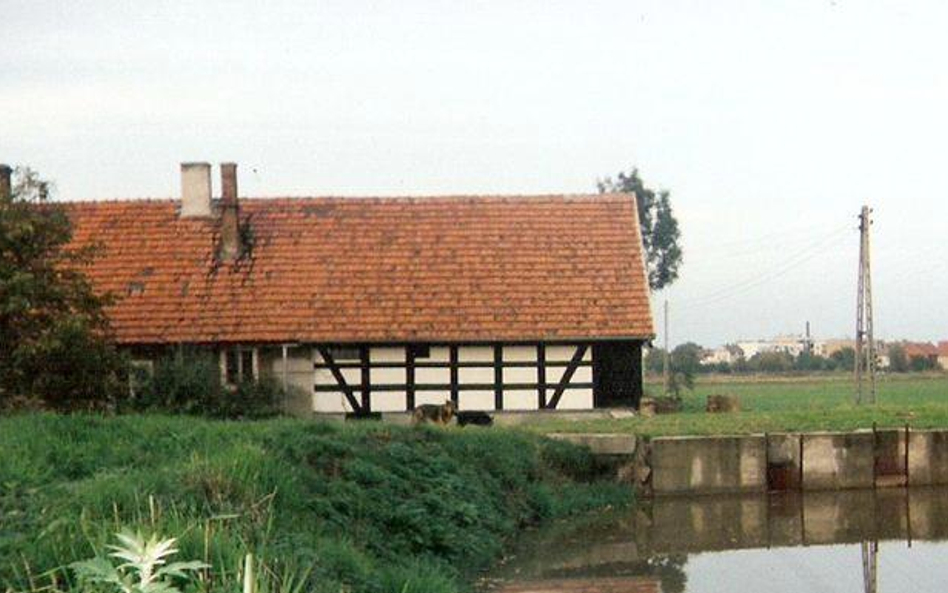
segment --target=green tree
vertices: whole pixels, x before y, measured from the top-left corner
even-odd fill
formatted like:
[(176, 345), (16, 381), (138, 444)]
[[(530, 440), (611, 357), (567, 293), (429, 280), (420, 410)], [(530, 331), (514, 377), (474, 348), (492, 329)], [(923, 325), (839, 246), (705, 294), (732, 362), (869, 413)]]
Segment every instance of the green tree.
[(663, 372), (664, 357), (665, 351), (663, 348), (658, 347), (648, 348), (645, 358), (645, 366), (646, 372), (651, 373), (659, 374)]
[(889, 370), (893, 372), (904, 373), (910, 371), (910, 364), (905, 349), (902, 345), (894, 344), (888, 349), (889, 363)]
[(935, 369), (937, 366), (937, 362), (933, 360), (933, 359), (923, 355), (912, 355), (909, 360), (909, 366), (911, 371), (916, 372), (922, 372)]
[(672, 363), (671, 368), (678, 372), (683, 372), (693, 375), (701, 371), (701, 359), (703, 348), (698, 344), (691, 342), (678, 345), (671, 352)]
[(70, 249), (71, 224), (63, 208), (47, 199), (48, 186), (30, 169), (17, 169), (12, 195), (0, 198), (0, 358), (0, 406), (13, 404), (18, 399), (36, 400), (56, 409), (100, 407), (122, 393), (123, 359), (109, 341), (108, 324), (103, 309), (107, 299), (95, 293), (81, 269), (94, 255), (94, 249)]
[(830, 358), (835, 364), (834, 368), (840, 370), (853, 371), (855, 368), (855, 350), (850, 347), (845, 347), (834, 352)]
[(679, 244), (680, 234), (678, 222), (674, 215), (670, 201), (670, 192), (666, 190), (656, 191), (645, 186), (636, 167), (630, 173), (620, 172), (615, 179), (608, 177), (597, 182), (599, 193), (623, 192), (636, 194), (639, 222), (645, 253), (649, 284), (652, 290), (659, 290), (673, 283), (678, 277), (683, 260), (683, 252)]

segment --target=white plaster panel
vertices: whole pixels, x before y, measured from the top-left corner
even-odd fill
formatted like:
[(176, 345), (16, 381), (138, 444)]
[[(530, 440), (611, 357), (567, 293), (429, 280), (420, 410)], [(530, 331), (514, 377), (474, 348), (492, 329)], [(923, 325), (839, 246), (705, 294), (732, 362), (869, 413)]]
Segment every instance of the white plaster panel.
[(406, 360), (406, 353), (404, 347), (375, 347), (370, 349), (370, 362), (399, 362), (404, 363)]
[(535, 368), (503, 368), (503, 383), (536, 383), (538, 379), (538, 370)]
[[(587, 388), (581, 389), (565, 389), (557, 407), (558, 410), (567, 410), (590, 409), (593, 407), (593, 397), (592, 390)], [(548, 394), (548, 399), (553, 394)]]
[(493, 362), (494, 356), (493, 347), (489, 346), (464, 346), (459, 348), (459, 361), (464, 362)]
[(352, 411), (343, 393), (341, 392), (319, 392), (314, 395), (314, 411), (321, 413), (339, 413)]
[[(374, 368), (370, 369), (370, 380), (372, 384), (406, 384), (407, 378), (407, 370), (403, 367), (401, 368)], [(416, 379), (417, 382), (417, 374)]]
[(503, 346), (503, 360), (508, 361), (535, 361), (537, 358), (537, 348), (533, 346), (516, 345), (518, 346)]
[(504, 399), (504, 410), (536, 410), (538, 407), (538, 395), (536, 390), (515, 390), (507, 391), (505, 390), (503, 395)]
[(458, 368), (459, 383), (464, 384), (493, 384), (494, 380), (494, 371), (493, 367), (487, 367), (483, 368)]
[(494, 391), (461, 391), (459, 395), (459, 410), (494, 410)]
[(426, 358), (418, 358), (419, 361), (434, 362), (448, 362), (450, 359), (449, 347), (430, 347), (430, 356)]
[(571, 383), (592, 383), (592, 368), (588, 366), (584, 367), (578, 367), (573, 375), (571, 379)]
[(450, 384), (450, 369), (416, 368), (415, 375), (416, 384)]
[(443, 391), (422, 391), (416, 392), (415, 399), (416, 405), (429, 404), (436, 404), (438, 405), (443, 404), (450, 399), (450, 390), (445, 390)]
[[(576, 352), (577, 346), (575, 345), (558, 345), (554, 346), (546, 346), (546, 360), (551, 361), (570, 361)], [(583, 360), (590, 361), (592, 348), (589, 346), (584, 354)]]
[(354, 387), (361, 385), (361, 369), (355, 368), (346, 368), (344, 369), (340, 369), (345, 380), (347, 384)]
[(405, 392), (387, 392), (373, 392), (371, 395), (371, 403), (372, 411), (379, 412), (404, 411), (406, 410), (407, 397)]

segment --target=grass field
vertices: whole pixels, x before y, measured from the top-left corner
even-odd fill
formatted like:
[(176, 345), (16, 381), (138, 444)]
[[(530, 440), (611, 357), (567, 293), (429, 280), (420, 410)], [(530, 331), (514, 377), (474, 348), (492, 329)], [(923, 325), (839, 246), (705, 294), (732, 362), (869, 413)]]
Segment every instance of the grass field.
[(250, 551), (258, 561), (258, 592), (443, 593), (464, 590), (471, 574), (497, 560), (506, 542), (525, 526), (567, 514), (632, 502), (628, 486), (596, 481), (597, 463), (586, 450), (512, 431), (416, 429), (371, 423), (341, 424), (293, 420), (229, 422), (180, 417), (133, 415), (115, 417), (35, 415), (0, 416), (0, 591), (78, 591), (66, 564), (105, 553), (114, 533), (124, 528), (180, 538), (180, 560), (201, 560), (213, 566), (184, 592), (218, 593), (239, 591), (241, 560)]
[[(683, 393), (684, 413), (642, 418), (572, 422), (552, 420), (531, 426), (530, 430), (578, 432), (629, 432), (651, 436), (687, 434), (738, 434), (787, 431), (842, 430), (869, 428), (875, 423), (881, 427), (909, 425), (916, 428), (948, 427), (948, 374), (888, 375), (878, 378), (876, 405), (854, 405), (854, 389), (851, 375), (846, 374), (775, 377), (746, 377), (712, 376), (699, 377), (693, 391)], [(742, 412), (728, 414), (708, 414), (704, 412), (706, 397), (711, 394), (735, 395), (741, 400)], [(646, 385), (646, 392), (661, 393), (660, 380), (650, 378)]]

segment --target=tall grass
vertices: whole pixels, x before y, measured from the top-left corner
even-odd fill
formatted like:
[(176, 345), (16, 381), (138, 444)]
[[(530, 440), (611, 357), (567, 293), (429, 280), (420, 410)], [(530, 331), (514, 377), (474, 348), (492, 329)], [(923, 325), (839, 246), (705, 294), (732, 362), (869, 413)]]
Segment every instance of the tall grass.
[(550, 518), (629, 500), (625, 488), (606, 482), (589, 482), (596, 472), (592, 458), (580, 450), (519, 433), (496, 430), (439, 430), (304, 422), (285, 419), (243, 423), (157, 416), (122, 417), (23, 415), (0, 419), (0, 590), (70, 590), (76, 586), (65, 564), (101, 553), (114, 532), (126, 529), (177, 537), (181, 558), (200, 560), (214, 567), (200, 574), (199, 591), (239, 591), (244, 555), (254, 553), (260, 591), (443, 592), (461, 590), (474, 572), (492, 563), (519, 528)]

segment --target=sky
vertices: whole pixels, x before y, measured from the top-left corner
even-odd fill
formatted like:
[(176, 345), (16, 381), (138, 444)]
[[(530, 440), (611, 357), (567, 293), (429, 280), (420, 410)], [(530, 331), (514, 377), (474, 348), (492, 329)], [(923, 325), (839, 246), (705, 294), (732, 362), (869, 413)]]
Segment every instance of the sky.
[(652, 297), (661, 335), (660, 303), (669, 299), (671, 345), (691, 340), (709, 346), (742, 339), (802, 332), (808, 320), (815, 338), (853, 336), (858, 255), (857, 215), (863, 203), (873, 207), (872, 254), (876, 336), (948, 341), (948, 258), (943, 250), (948, 222), (948, 3), (936, 1), (574, 1), (227, 1), (175, 2), (0, 0), (0, 162), (30, 166), (55, 183), (55, 198), (65, 200), (179, 196), (181, 161), (236, 161), (242, 196), (586, 193), (595, 190), (596, 179), (636, 166), (649, 186), (670, 190), (685, 254), (679, 282)]

